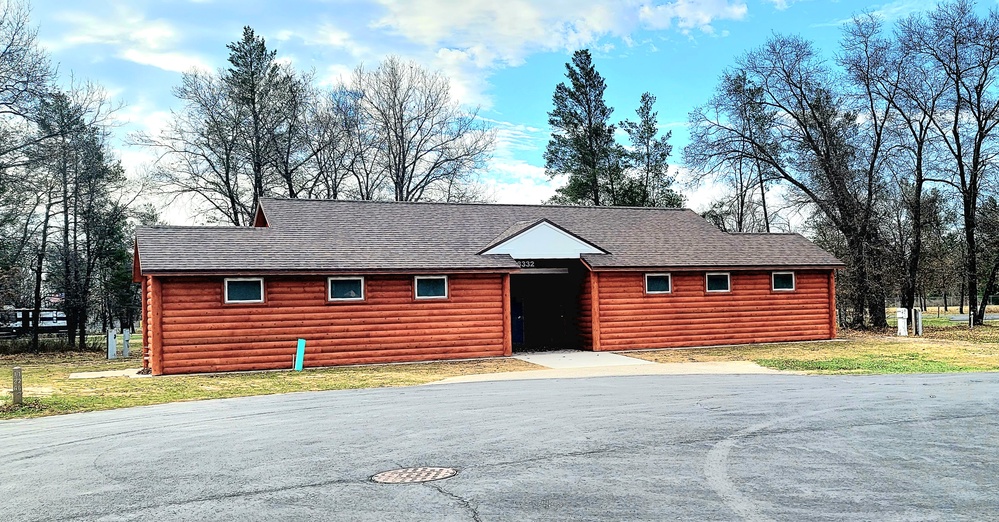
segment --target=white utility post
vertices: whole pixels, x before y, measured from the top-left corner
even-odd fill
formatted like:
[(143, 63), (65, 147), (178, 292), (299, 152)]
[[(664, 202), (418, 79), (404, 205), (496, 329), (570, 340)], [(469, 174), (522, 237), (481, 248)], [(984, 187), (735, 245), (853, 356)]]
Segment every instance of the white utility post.
[(897, 336), (908, 336), (907, 319), (908, 316), (907, 309), (902, 308), (898, 308), (896, 313), (898, 329), (897, 327)]
[(117, 351), (116, 334), (113, 328), (107, 332), (107, 356), (109, 360), (116, 359), (117, 355)]
[(131, 332), (129, 329), (123, 329), (122, 334), (123, 341), (122, 344), (122, 358), (129, 358), (129, 347)]

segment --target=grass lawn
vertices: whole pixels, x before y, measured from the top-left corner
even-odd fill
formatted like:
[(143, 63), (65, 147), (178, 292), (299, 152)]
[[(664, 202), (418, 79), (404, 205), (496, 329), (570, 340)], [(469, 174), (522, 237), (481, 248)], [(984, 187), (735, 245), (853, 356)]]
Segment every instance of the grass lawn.
[(768, 368), (826, 374), (944, 373), (951, 372), (999, 371), (999, 326), (989, 325), (970, 331), (965, 327), (950, 325), (944, 327), (924, 325), (924, 336), (920, 338), (897, 338), (888, 333), (878, 334), (846, 331), (841, 334), (843, 340), (818, 342), (766, 344), (745, 346), (673, 350), (661, 350), (624, 354), (634, 357), (655, 362), (751, 361)]
[[(124, 377), (89, 379), (68, 379), (70, 373), (140, 368), (141, 362), (138, 357), (108, 361), (99, 353), (73, 353), (69, 354), (0, 355), (0, 419), (30, 417), (185, 401), (293, 392), (417, 385), (462, 375), (542, 369), (536, 365), (510, 358), (466, 361), (308, 369), (302, 372), (280, 371), (188, 376), (169, 376), (139, 379)], [(10, 390), (12, 369), (15, 365), (23, 368), (24, 406), (14, 409)]]

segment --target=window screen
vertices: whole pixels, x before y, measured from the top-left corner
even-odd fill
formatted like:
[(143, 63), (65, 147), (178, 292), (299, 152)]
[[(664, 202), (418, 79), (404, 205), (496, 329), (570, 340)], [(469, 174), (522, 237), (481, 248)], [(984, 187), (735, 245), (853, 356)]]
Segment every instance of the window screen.
[(447, 298), (447, 278), (442, 276), (440, 277), (416, 277), (416, 298)]
[(671, 278), (669, 274), (646, 274), (646, 293), (667, 293), (671, 292)]
[(329, 300), (364, 300), (364, 283), (363, 278), (329, 278)]
[(773, 275), (773, 290), (795, 290), (795, 280), (793, 272), (775, 272)]
[(729, 279), (729, 274), (725, 273), (719, 273), (715, 274), (707, 274), (707, 291), (711, 292), (712, 291), (722, 292), (730, 290)]
[(263, 279), (255, 279), (243, 280), (233, 279), (225, 281), (225, 300), (227, 303), (238, 302), (263, 302)]

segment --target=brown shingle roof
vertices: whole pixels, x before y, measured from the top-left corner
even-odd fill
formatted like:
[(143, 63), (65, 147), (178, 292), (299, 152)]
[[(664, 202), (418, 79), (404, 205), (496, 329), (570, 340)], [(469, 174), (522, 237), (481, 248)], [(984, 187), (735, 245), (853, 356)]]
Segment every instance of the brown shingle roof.
[(518, 264), (507, 255), (476, 255), (486, 247), (528, 224), (547, 219), (575, 235), (605, 249), (610, 254), (584, 254), (582, 259), (594, 268), (659, 267), (663, 268), (728, 267), (842, 267), (840, 261), (798, 234), (729, 234), (721, 231), (690, 210), (636, 208), (374, 202), (315, 200), (262, 199), (260, 205), (269, 225), (265, 228), (180, 227), (141, 227), (136, 233), (142, 273), (188, 272), (213, 273), (289, 271), (440, 270), (484, 269), (517, 270)]

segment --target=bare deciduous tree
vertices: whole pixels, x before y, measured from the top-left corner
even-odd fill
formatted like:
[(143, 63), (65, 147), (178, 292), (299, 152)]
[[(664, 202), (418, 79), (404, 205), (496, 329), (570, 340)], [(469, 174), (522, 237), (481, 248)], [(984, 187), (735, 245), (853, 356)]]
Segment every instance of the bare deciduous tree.
[(185, 104), (180, 109), (172, 112), (172, 119), (157, 136), (139, 132), (130, 138), (133, 144), (158, 150), (161, 156), (152, 176), (162, 192), (175, 198), (182, 195), (196, 197), (196, 202), (211, 210), (207, 213), (210, 220), (218, 219), (236, 226), (249, 225), (251, 220), (253, 187), (252, 180), (247, 177), (240, 151), (240, 123), (244, 117), (244, 108), (230, 97), (226, 86), (217, 76), (197, 71), (184, 73), (182, 84), (174, 90), (174, 95)]
[(374, 130), (379, 142), (378, 162), (393, 185), (394, 199), (398, 201), (418, 201), (434, 194), (435, 199), (452, 196), (453, 192), (441, 188), (463, 182), (484, 165), (492, 148), (493, 135), (474, 111), (466, 111), (451, 97), (449, 82), (441, 73), (427, 70), (412, 62), (405, 62), (396, 57), (388, 57), (374, 70), (358, 69), (355, 74), (356, 87), (362, 96), (360, 101), (362, 114)]
[[(799, 37), (778, 36), (773, 37), (762, 47), (744, 55), (731, 77), (744, 76), (748, 87), (759, 92), (755, 113), (768, 121), (760, 135), (748, 132), (736, 112), (743, 101), (732, 98), (733, 90), (722, 87), (709, 107), (721, 107), (722, 111), (696, 110), (691, 114), (692, 142), (685, 156), (695, 169), (708, 170), (721, 161), (743, 160), (758, 162), (793, 189), (803, 202), (818, 208), (824, 218), (843, 235), (850, 254), (854, 312), (851, 322), (856, 325), (866, 324), (868, 318), (874, 326), (885, 326), (884, 308), (886, 297), (881, 261), (884, 244), (878, 229), (879, 220), (877, 203), (883, 191), (882, 167), (888, 108), (869, 104), (866, 98), (861, 106), (835, 90), (836, 77), (817, 55), (809, 42)], [(861, 110), (866, 111), (864, 119), (857, 116)]]
[(984, 184), (999, 154), (999, 146), (995, 132), (999, 122), (999, 87), (995, 84), (999, 76), (999, 12), (992, 11), (983, 18), (976, 15), (973, 4), (963, 0), (940, 4), (926, 15), (916, 15), (904, 21), (899, 32), (899, 38), (920, 66), (944, 79), (946, 87), (937, 110), (929, 114), (929, 123), (951, 159), (951, 176), (934, 179), (954, 187), (961, 196), (965, 242), (967, 247), (966, 281), (973, 324), (980, 324), (984, 319), (986, 302), (977, 302), (981, 283), (978, 265), (980, 253), (977, 236), (978, 210)]

